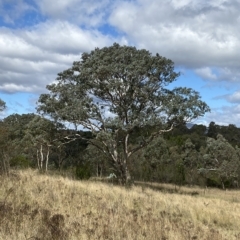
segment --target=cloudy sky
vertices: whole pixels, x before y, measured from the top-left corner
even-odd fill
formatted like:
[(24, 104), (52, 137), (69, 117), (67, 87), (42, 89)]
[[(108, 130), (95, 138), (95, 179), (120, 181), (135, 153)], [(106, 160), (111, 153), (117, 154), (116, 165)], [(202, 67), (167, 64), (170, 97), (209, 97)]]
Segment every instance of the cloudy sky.
[(39, 94), (46, 92), (46, 85), (54, 81), (58, 73), (70, 67), (73, 61), (79, 60), (82, 52), (87, 52), (97, 47), (111, 46), (115, 41), (123, 45), (129, 45), (147, 49), (154, 54), (157, 53), (174, 61), (177, 70), (182, 73), (181, 77), (175, 82), (175, 86), (184, 86), (191, 87), (200, 92), (202, 98), (210, 106), (212, 111), (203, 118), (198, 119), (195, 123), (203, 123), (208, 124), (211, 120), (223, 125), (234, 124), (240, 127), (240, 0), (138, 0), (60, 0), (56, 1), (44, 0), (0, 0), (0, 98), (7, 103), (8, 109), (1, 113), (0, 119), (14, 113), (23, 113), (34, 112)]

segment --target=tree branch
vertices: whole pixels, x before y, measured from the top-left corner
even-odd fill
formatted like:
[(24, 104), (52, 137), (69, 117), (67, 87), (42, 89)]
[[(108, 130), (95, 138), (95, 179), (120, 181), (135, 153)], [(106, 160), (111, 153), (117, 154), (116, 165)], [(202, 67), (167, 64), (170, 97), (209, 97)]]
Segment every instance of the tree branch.
[(143, 148), (149, 144), (157, 137), (164, 133), (172, 131), (172, 130), (174, 126), (173, 123), (170, 128), (165, 130), (161, 130), (151, 135), (151, 137), (146, 141), (139, 146), (131, 150), (128, 155), (129, 157), (134, 153)]

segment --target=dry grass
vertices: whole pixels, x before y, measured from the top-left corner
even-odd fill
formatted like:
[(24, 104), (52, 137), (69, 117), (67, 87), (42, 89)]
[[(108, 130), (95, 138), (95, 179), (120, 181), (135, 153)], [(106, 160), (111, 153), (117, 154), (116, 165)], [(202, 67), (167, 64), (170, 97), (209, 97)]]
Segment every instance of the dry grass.
[(115, 240), (132, 239), (140, 240), (144, 239), (155, 240), (174, 239), (178, 240), (197, 239), (209, 239), (214, 240), (227, 239), (240, 239), (240, 191), (224, 191), (213, 189), (205, 191), (199, 188), (181, 188), (174, 192), (175, 186), (155, 184), (155, 188), (159, 187), (163, 191), (157, 191), (145, 186), (136, 186), (130, 189), (96, 182), (79, 182), (60, 177), (53, 177), (41, 175), (34, 171), (28, 170), (26, 171), (13, 172), (10, 178), (0, 177), (1, 184), (0, 189), (0, 239), (6, 240), (55, 239), (78, 239), (82, 240), (89, 239), (111, 239)]

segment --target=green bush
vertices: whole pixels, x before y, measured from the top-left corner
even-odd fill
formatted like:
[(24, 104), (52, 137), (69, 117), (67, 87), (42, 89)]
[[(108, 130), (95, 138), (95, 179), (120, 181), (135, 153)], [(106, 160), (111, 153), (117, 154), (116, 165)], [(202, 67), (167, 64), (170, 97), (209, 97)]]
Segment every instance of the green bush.
[(26, 157), (22, 155), (20, 155), (13, 157), (10, 161), (10, 167), (17, 168), (28, 168), (30, 166), (30, 162)]
[(89, 165), (90, 164), (80, 164), (82, 165), (78, 165), (76, 168), (76, 173), (75, 171), (76, 177), (76, 178), (81, 180), (88, 179), (91, 177), (91, 169)]

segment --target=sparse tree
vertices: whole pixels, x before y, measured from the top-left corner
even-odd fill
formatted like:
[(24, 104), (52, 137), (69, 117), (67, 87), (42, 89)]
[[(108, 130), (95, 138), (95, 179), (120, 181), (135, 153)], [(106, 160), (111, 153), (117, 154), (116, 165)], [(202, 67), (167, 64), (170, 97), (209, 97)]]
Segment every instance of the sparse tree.
[[(89, 142), (108, 156), (114, 169), (116, 174), (123, 184), (131, 181), (131, 177), (128, 166), (132, 155), (142, 148), (146, 146), (161, 134), (172, 130), (175, 124), (182, 122), (189, 121), (203, 115), (210, 110), (207, 104), (200, 100), (199, 93), (189, 88), (180, 87), (170, 90), (167, 86), (171, 83), (176, 80), (179, 74), (174, 71), (174, 65), (172, 61), (163, 57), (158, 54), (154, 56), (147, 50), (138, 50), (134, 47), (126, 46), (121, 46), (115, 43), (113, 46), (105, 47), (101, 49), (97, 48), (89, 53), (83, 53), (80, 61), (74, 62), (72, 67), (58, 74), (56, 83), (46, 86), (50, 93), (41, 95), (39, 99), (38, 112), (51, 116), (53, 119), (71, 123), (77, 127), (81, 126), (91, 131), (94, 137)], [(144, 136), (141, 142), (137, 145), (129, 145), (133, 133), (136, 128), (141, 129), (147, 126), (154, 126), (156, 130), (147, 136)]]
[(6, 109), (6, 103), (2, 100), (0, 98), (0, 112)]

